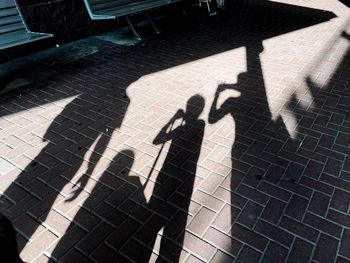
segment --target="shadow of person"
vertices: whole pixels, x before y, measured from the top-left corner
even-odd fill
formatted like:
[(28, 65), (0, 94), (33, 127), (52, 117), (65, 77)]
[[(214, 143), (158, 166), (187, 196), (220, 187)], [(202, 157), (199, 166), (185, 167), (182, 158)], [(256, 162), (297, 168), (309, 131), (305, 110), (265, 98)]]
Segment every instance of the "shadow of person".
[[(125, 228), (133, 219), (127, 214), (117, 208), (123, 201), (129, 199), (137, 191), (143, 188), (139, 176), (131, 175), (130, 173), (134, 160), (134, 152), (130, 150), (123, 150), (115, 156), (109, 167), (103, 173), (88, 197), (82, 205), (72, 221), (71, 225), (55, 247), (51, 255), (55, 260), (71, 262), (74, 257), (72, 251), (65, 255), (72, 247), (72, 243), (71, 239), (74, 239), (72, 232), (76, 233), (75, 226), (79, 225), (89, 229), (81, 235), (79, 241), (74, 246), (82, 252), (88, 254), (97, 262), (121, 262), (128, 261), (122, 255), (115, 253), (107, 254), (95, 252), (91, 254), (103, 239), (107, 240), (106, 242), (115, 244), (120, 241), (129, 239), (130, 236), (123, 235), (119, 235), (117, 240), (111, 240), (106, 238), (116, 227)], [(146, 202), (145, 197), (138, 196), (138, 200), (141, 204)], [(77, 261), (82, 254), (77, 253)], [(107, 233), (102, 233), (107, 229), (111, 230)], [(101, 198), (101, 194), (107, 197)], [(92, 238), (96, 235), (97, 238)]]
[[(205, 123), (199, 116), (203, 110), (205, 103), (204, 98), (199, 95), (195, 95), (188, 100), (186, 110), (179, 109), (176, 113), (161, 130), (152, 143), (162, 146), (160, 152), (167, 141), (172, 141), (164, 162), (156, 179), (156, 183), (149, 201), (146, 206), (153, 213), (135, 235), (136, 238), (149, 248), (146, 252), (132, 253), (135, 247), (132, 242), (127, 243), (121, 251), (130, 256), (137, 262), (149, 262), (152, 255), (151, 249), (154, 248), (155, 242), (158, 234), (163, 228), (159, 249), (158, 262), (163, 257), (172, 262), (179, 262), (182, 246), (184, 241), (184, 237), (190, 200), (193, 190), (197, 167), (197, 163), (200, 153), (204, 133)], [(172, 200), (172, 196), (176, 192), (182, 195), (181, 202)], [(181, 124), (175, 128), (173, 127), (181, 119)]]
[(17, 243), (15, 231), (11, 223), (5, 216), (0, 213), (0, 249), (1, 253), (0, 254), (0, 258), (1, 262), (2, 262), (24, 263), (21, 259), (17, 250)]
[[(232, 150), (232, 161), (238, 165), (239, 160), (246, 159), (244, 162), (250, 163), (258, 168), (263, 169), (268, 168), (262, 164), (259, 165), (252, 160), (248, 160), (247, 155), (255, 155), (254, 147), (248, 148), (250, 144), (266, 144), (273, 140), (287, 141), (290, 136), (280, 115), (276, 120), (273, 120), (268, 101), (266, 91), (260, 58), (263, 47), (261, 43), (251, 44), (246, 46), (247, 66), (247, 72), (240, 73), (236, 84), (222, 84), (218, 86), (211, 107), (208, 120), (210, 124), (216, 123), (229, 113), (232, 116), (235, 124), (234, 139), (234, 144)], [(226, 91), (234, 93), (219, 106), (218, 102), (220, 94)], [(272, 163), (277, 160), (271, 159)], [(258, 180), (261, 177), (257, 176)], [(278, 152), (271, 152), (275, 154)]]
[[(279, 184), (280, 180), (284, 180), (284, 172), (290, 163), (279, 156), (279, 152), (286, 141), (290, 140), (292, 145), (296, 143), (291, 139), (286, 127), (280, 115), (276, 120), (273, 120), (268, 102), (260, 58), (260, 55), (263, 49), (261, 42), (250, 44), (246, 46), (247, 65), (247, 71), (243, 73), (239, 74), (237, 84), (222, 84), (218, 86), (214, 98), (209, 114), (208, 120), (210, 124), (216, 123), (228, 114), (232, 116), (234, 123), (234, 141), (231, 152), (231, 158), (232, 166), (229, 182), (225, 187), (229, 188), (231, 192), (231, 224), (228, 228), (232, 236), (244, 235), (244, 231), (241, 226), (234, 222), (237, 218), (239, 209), (236, 207), (242, 207), (242, 196), (254, 201), (255, 205), (249, 201), (249, 205), (253, 206), (252, 210), (261, 211), (261, 207), (265, 204), (265, 196), (257, 189), (260, 183), (268, 182)], [(258, 218), (253, 212), (239, 222), (248, 227), (252, 227)], [(226, 91), (232, 95), (219, 106), (219, 96)], [(301, 174), (302, 170), (293, 170), (292, 178), (288, 178), (288, 184), (290, 180), (297, 181)], [(236, 243), (233, 239), (229, 251), (235, 255)]]
[[(195, 27), (180, 34), (174, 33), (170, 36), (171, 41), (155, 41), (147, 42), (147, 48), (140, 44), (131, 49), (119, 49), (115, 46), (103, 43), (97, 45), (102, 51), (76, 65), (62, 67), (66, 74), (55, 74), (55, 77), (39, 82), (41, 87), (58, 82), (54, 89), (36, 90), (31, 85), (27, 95), (14, 103), (7, 103), (1, 98), (4, 106), (0, 111), (1, 116), (22, 112), (26, 109), (36, 110), (44, 107), (49, 102), (61, 104), (60, 99), (77, 95), (76, 90), (84, 92), (71, 102), (54, 120), (43, 137), (48, 143), (3, 194), (14, 204), (9, 216), (18, 220), (19, 231), (29, 239), (38, 227), (47, 217), (48, 212), (59, 197), (70, 201), (76, 200), (93, 170), (93, 163), (97, 162), (105, 149), (113, 130), (120, 127), (129, 104), (128, 98), (123, 98), (123, 94), (110, 94), (104, 91), (94, 94), (95, 90), (104, 89), (106, 83), (111, 83), (126, 87), (142, 76), (156, 72), (247, 45), (253, 32), (260, 41), (274, 37), (326, 21), (334, 17), (333, 13), (320, 10), (288, 5), (268, 1), (264, 6), (256, 8), (247, 7), (241, 12), (236, 12), (228, 24), (216, 23)], [(193, 161), (184, 162), (188, 167), (179, 176), (188, 174), (188, 170), (195, 171), (198, 157), (194, 154)], [(163, 170), (170, 170), (170, 161), (179, 161), (187, 155), (178, 155), (172, 160), (170, 154)], [(78, 181), (72, 195), (67, 198), (63, 189)], [(247, 125), (239, 115), (232, 113), (237, 121), (242, 120), (237, 130), (243, 130)], [(94, 67), (88, 67), (81, 72), (82, 65), (95, 60)], [(89, 169), (79, 172), (84, 160), (89, 163)], [(173, 155), (182, 150), (173, 143), (172, 147)], [(251, 47), (248, 53), (250, 57), (249, 63), (258, 52), (252, 52)], [(262, 77), (260, 64), (258, 60), (257, 75)], [(191, 141), (185, 143), (183, 148), (191, 147)], [(255, 73), (249, 69), (246, 78)], [(77, 80), (78, 85), (70, 83), (72, 79)], [(266, 95), (262, 95), (260, 100), (266, 100)], [(186, 202), (179, 207), (189, 207)], [(262, 83), (258, 84), (258, 88), (264, 88)], [(85, 173), (79, 180), (75, 177)], [(157, 199), (155, 194), (152, 203), (154, 204)], [(55, 90), (54, 96), (47, 95)], [(247, 94), (243, 98), (249, 101)], [(265, 19), (269, 15), (273, 19)], [(8, 105), (15, 108), (7, 109)], [(102, 77), (96, 81), (96, 76)], [(166, 212), (160, 211), (161, 216)], [(87, 155), (92, 152), (91, 158)], [(159, 177), (166, 178), (165, 174)], [(189, 181), (188, 185), (194, 184)], [(243, 31), (248, 33), (242, 35)], [(160, 179), (156, 182), (161, 183)]]
[[(29, 239), (39, 226), (40, 222), (44, 222), (57, 197), (62, 198), (62, 191), (64, 187), (71, 188), (71, 193), (63, 197), (67, 203), (76, 199), (86, 185), (98, 162), (109, 144), (115, 129), (120, 128), (129, 104), (129, 99), (122, 90), (105, 88), (94, 91), (87, 86), (83, 93), (70, 102), (49, 126), (42, 139), (48, 143), (6, 190), (3, 194), (17, 204), (28, 202), (25, 198), (30, 198), (30, 207), (28, 211), (38, 222), (27, 217), (30, 222), (26, 227), (25, 236)], [(32, 196), (23, 197), (19, 192), (20, 188), (27, 190)], [(26, 245), (19, 243), (20, 251)], [(11, 218), (11, 212), (6, 214)]]

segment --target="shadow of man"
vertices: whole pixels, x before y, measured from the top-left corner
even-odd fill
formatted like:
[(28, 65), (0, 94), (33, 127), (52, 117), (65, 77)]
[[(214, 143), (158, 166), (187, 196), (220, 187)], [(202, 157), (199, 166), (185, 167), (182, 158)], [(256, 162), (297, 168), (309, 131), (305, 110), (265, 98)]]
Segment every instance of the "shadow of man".
[[(93, 222), (93, 228), (80, 237), (80, 241), (75, 246), (81, 251), (87, 254), (91, 253), (99, 243), (104, 231), (102, 230), (96, 235), (100, 237), (95, 241), (93, 237), (95, 232), (103, 225), (107, 224), (112, 231), (116, 227), (130, 224), (130, 220), (134, 220), (130, 216), (124, 213), (116, 207), (129, 198), (138, 190), (143, 188), (139, 176), (131, 175), (130, 173), (134, 160), (134, 153), (130, 150), (123, 150), (115, 156), (108, 169), (106, 169), (102, 175), (86, 201), (84, 202), (75, 216), (68, 230), (56, 246), (52, 254), (53, 259), (65, 261), (63, 256), (72, 248), (70, 239), (74, 239), (69, 231), (77, 224), (83, 224), (89, 220), (89, 218), (94, 218)], [(113, 253), (107, 254), (95, 252), (91, 256), (98, 262), (128, 262), (120, 253)], [(118, 240), (113, 240), (115, 244), (121, 240), (126, 240), (131, 237), (119, 235)], [(108, 192), (108, 196), (101, 201), (101, 191)], [(138, 196), (138, 200), (141, 204), (146, 202), (145, 197)], [(68, 261), (72, 260), (71, 254)], [(81, 259), (79, 254), (76, 259)], [(109, 189), (113, 186), (113, 190)], [(108, 184), (108, 187), (103, 186)], [(105, 240), (110, 241), (107, 238)]]
[[(204, 98), (199, 95), (195, 95), (188, 100), (186, 111), (179, 109), (176, 113), (161, 130), (152, 143), (158, 145), (162, 144), (160, 151), (162, 151), (164, 144), (168, 141), (172, 142), (163, 165), (157, 177), (154, 189), (147, 206), (153, 213), (148, 220), (139, 230), (135, 236), (145, 245), (149, 248), (145, 253), (131, 253), (134, 249), (132, 244), (126, 244), (123, 249), (124, 253), (133, 257), (132, 259), (138, 262), (149, 262), (152, 255), (151, 249), (154, 248), (155, 243), (158, 233), (163, 229), (160, 243), (159, 254), (157, 261), (161, 261), (161, 256), (172, 262), (178, 262), (181, 254), (185, 231), (190, 200), (193, 190), (197, 167), (197, 164), (204, 134), (205, 122), (199, 117), (203, 110), (205, 103)], [(174, 192), (181, 193), (181, 202), (175, 202), (172, 198)], [(174, 125), (177, 120), (181, 120), (181, 124), (174, 129)]]
[[(268, 102), (260, 58), (260, 54), (264, 50), (260, 41), (259, 43), (246, 46), (247, 66), (247, 72), (239, 74), (237, 84), (222, 84), (218, 86), (209, 114), (209, 123), (212, 124), (217, 122), (228, 114), (232, 115), (234, 122), (234, 142), (231, 153), (232, 168), (229, 183), (226, 187), (231, 190), (231, 224), (227, 226), (231, 236), (243, 236), (245, 233), (241, 226), (235, 223), (240, 211), (237, 207), (244, 208), (241, 204), (249, 203), (252, 207), (248, 214), (252, 211), (258, 213), (262, 211), (262, 207), (265, 203), (265, 196), (257, 189), (260, 182), (267, 180), (272, 183), (279, 184), (280, 180), (284, 178), (284, 172), (290, 161), (285, 160), (279, 156), (279, 152), (284, 143), (290, 139), (289, 134), (280, 115), (275, 121), (272, 117)], [(244, 225), (252, 227), (258, 219), (258, 216), (252, 212), (252, 214), (247, 215), (245, 219), (240, 221)], [(235, 255), (240, 244), (232, 239), (232, 244), (228, 245), (227, 251)], [(218, 101), (220, 96), (224, 92), (230, 92), (234, 94), (227, 99), (220, 105)], [(295, 170), (293, 175), (296, 181), (301, 174), (302, 170)], [(248, 202), (246, 198), (255, 202)], [(296, 142), (291, 140), (292, 144)], [(242, 196), (247, 197), (242, 199)]]
[(24, 263), (21, 259), (17, 250), (17, 245), (16, 234), (14, 229), (11, 223), (5, 216), (0, 213), (0, 252), (1, 250), (0, 257), (1, 261), (3, 262)]
[[(30, 205), (29, 212), (38, 222), (29, 219), (24, 233), (28, 239), (32, 236), (40, 224), (39, 222), (44, 222), (58, 195), (62, 198), (61, 193), (64, 187), (71, 185), (71, 194), (65, 197), (65, 202), (71, 202), (77, 198), (82, 191), (94, 169), (107, 147), (115, 129), (120, 128), (129, 104), (129, 98), (125, 96), (125, 92), (117, 89), (101, 89), (95, 91), (86, 86), (83, 93), (68, 104), (50, 125), (43, 137), (47, 144), (34, 159), (6, 190), (3, 194), (19, 205), (28, 202)], [(27, 190), (35, 196), (21, 195), (20, 188)], [(22, 251), (24, 245), (22, 241), (19, 246)], [(87, 169), (81, 165), (87, 161)], [(11, 212), (6, 214), (11, 218)]]

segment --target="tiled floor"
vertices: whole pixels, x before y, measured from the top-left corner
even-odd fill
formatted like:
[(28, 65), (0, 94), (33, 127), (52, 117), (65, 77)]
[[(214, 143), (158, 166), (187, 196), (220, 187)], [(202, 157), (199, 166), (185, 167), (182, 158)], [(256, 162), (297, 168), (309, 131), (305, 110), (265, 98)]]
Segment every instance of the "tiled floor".
[(207, 21), (191, 22), (132, 47), (123, 47), (94, 38), (84, 40), (19, 61), (15, 66), (1, 65), (8, 70), (1, 85), (26, 87), (0, 95), (0, 209), (12, 220), (18, 233), (21, 256), (28, 262), (93, 262), (167, 262), (350, 262), (350, 41), (350, 11), (338, 0), (284, 0), (257, 4), (251, 1), (233, 7), (226, 18), (212, 18)]

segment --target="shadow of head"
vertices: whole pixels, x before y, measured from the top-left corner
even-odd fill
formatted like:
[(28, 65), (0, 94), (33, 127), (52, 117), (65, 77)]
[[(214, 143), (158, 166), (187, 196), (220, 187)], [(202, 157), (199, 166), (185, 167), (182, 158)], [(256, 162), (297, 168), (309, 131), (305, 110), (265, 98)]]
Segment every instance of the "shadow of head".
[(205, 104), (205, 99), (201, 96), (197, 94), (196, 94), (189, 99), (186, 106), (186, 119), (198, 119), (199, 116), (203, 111)]

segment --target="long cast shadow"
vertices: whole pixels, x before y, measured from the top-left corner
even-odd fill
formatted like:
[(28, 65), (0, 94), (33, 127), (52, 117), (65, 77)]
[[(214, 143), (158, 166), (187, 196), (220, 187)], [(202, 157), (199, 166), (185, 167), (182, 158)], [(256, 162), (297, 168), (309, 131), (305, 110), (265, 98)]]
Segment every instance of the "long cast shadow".
[[(46, 132), (43, 138), (49, 142), (9, 187), (4, 194), (8, 198), (16, 205), (6, 213), (15, 220), (23, 211), (16, 210), (17, 206), (29, 208), (25, 218), (26, 229), (20, 229), (27, 239), (31, 237), (41, 222), (45, 221), (47, 215), (55, 201), (62, 197), (60, 193), (72, 180), (81, 166), (85, 155), (94, 143), (91, 156), (86, 161), (90, 162), (89, 168), (82, 172), (77, 185), (73, 186), (74, 192), (72, 196), (63, 196), (68, 201), (73, 201), (80, 193), (93, 171), (95, 165), (100, 159), (108, 144), (115, 129), (120, 128), (130, 100), (124, 95), (127, 87), (142, 76), (154, 72), (232, 49), (242, 46), (248, 47), (248, 64), (254, 64), (252, 58), (258, 54), (252, 47), (254, 43), (258, 43), (265, 39), (327, 21), (335, 16), (332, 13), (308, 8), (280, 4), (271, 2), (254, 8), (243, 6), (236, 15), (224, 23), (219, 20), (198, 25), (194, 25), (180, 34), (176, 32), (163, 37), (162, 41), (146, 42), (147, 46), (139, 45), (132, 48), (116, 49), (108, 43), (98, 42), (99, 48), (107, 49), (79, 61), (82, 63), (97, 60), (105, 63), (96, 68), (89, 67), (83, 71), (75, 72), (78, 76), (55, 76), (54, 80), (61, 77), (68, 77), (63, 82), (64, 92), (60, 92), (58, 87), (54, 95), (47, 98), (47, 93), (36, 90), (39, 95), (37, 99), (34, 95), (29, 101), (22, 101), (24, 107), (19, 107), (21, 100), (11, 103), (11, 97), (2, 98), (2, 102), (11, 104), (11, 109), (1, 109), (1, 117), (26, 109), (39, 106), (63, 98), (82, 93), (70, 103), (65, 108), (55, 119)], [(117, 66), (105, 61), (116, 56), (120, 61)], [(248, 66), (261, 74), (261, 64)], [(69, 82), (69, 77), (74, 80), (74, 85), (78, 85), (80, 89), (74, 89)], [(106, 87), (101, 87), (101, 81), (105, 81)], [(156, 63), (150, 63), (155, 58), (159, 58)], [(25, 245), (26, 241), (21, 241), (21, 248)], [(263, 82), (258, 85), (263, 91)], [(164, 58), (159, 56), (166, 50)], [(246, 32), (242, 33), (242, 27), (246, 28)], [(271, 117), (267, 112), (266, 120)], [(134, 65), (139, 65), (136, 71)], [(249, 69), (249, 75), (254, 73)], [(87, 78), (81, 81), (80, 77)], [(94, 90), (97, 85), (99, 90)], [(30, 191), (32, 195), (25, 192)], [(125, 52), (122, 56), (121, 51)]]
[[(301, 221), (305, 225), (317, 218), (316, 214), (321, 217), (325, 216), (337, 224), (346, 225), (345, 221), (338, 220), (339, 213), (331, 211), (328, 215), (325, 210), (329, 201), (325, 196), (333, 191), (327, 184), (347, 188), (349, 179), (348, 166), (349, 142), (349, 97), (346, 93), (348, 80), (347, 64), (349, 51), (344, 57), (327, 86), (319, 87), (307, 76), (306, 81), (315, 110), (311, 107), (304, 110), (294, 93), (287, 106), (296, 121), (296, 138), (291, 138), (282, 119), (273, 120), (269, 108), (260, 57), (263, 47), (259, 41), (246, 45), (247, 71), (240, 74), (236, 84), (220, 84), (216, 91), (209, 115), (209, 123), (215, 123), (227, 115), (231, 115), (234, 121), (234, 142), (231, 153), (232, 169), (230, 180), (225, 181), (221, 186), (231, 191), (231, 223), (220, 230), (229, 232), (231, 236), (248, 243), (243, 244), (232, 237), (223, 249), (234, 257), (236, 261), (247, 260), (251, 262), (274, 262), (306, 262), (312, 259), (328, 262), (335, 262), (337, 255), (337, 249), (332, 247), (334, 240), (328, 240), (323, 243), (331, 248), (323, 252), (318, 242), (313, 253), (313, 247), (297, 237), (294, 243), (291, 242), (292, 235), (286, 234), (284, 241), (289, 247), (289, 251), (274, 244), (268, 244), (262, 236), (252, 234), (250, 229), (281, 242), (275, 235), (276, 229), (269, 224), (276, 224), (282, 228), (293, 229), (290, 225)], [(332, 207), (344, 212), (348, 209), (346, 197), (337, 203), (333, 202)], [(219, 105), (220, 94), (226, 91), (235, 94)], [(268, 197), (271, 196), (289, 202), (285, 210), (281, 202)], [(345, 242), (341, 242), (342, 255), (347, 255)], [(343, 195), (343, 189), (335, 190), (338, 196)], [(303, 253), (298, 249), (302, 246), (306, 247)], [(348, 34), (343, 33), (342, 37), (348, 39)], [(306, 229), (298, 233), (305, 235)], [(313, 197), (312, 190), (317, 192)]]
[[(99, 262), (123, 262), (131, 258), (137, 262), (149, 262), (152, 255), (152, 250), (159, 231), (163, 228), (159, 253), (159, 260), (163, 257), (174, 262), (179, 262), (187, 220), (187, 216), (195, 178), (197, 165), (204, 133), (205, 122), (198, 118), (204, 107), (204, 100), (201, 96), (197, 95), (190, 98), (187, 104), (186, 111), (180, 110), (173, 117), (163, 128), (154, 140), (154, 143), (163, 145), (168, 141), (172, 141), (163, 165), (157, 176), (152, 195), (148, 203), (142, 192), (146, 184), (142, 185), (138, 178), (128, 175), (132, 165), (133, 155), (131, 151), (123, 151), (115, 157), (114, 162), (100, 178), (101, 183), (110, 184), (113, 180), (116, 187), (113, 192), (100, 186), (93, 189), (89, 197), (82, 206), (73, 221), (77, 223), (83, 222), (86, 215), (86, 208), (92, 212), (97, 211), (98, 215), (108, 220), (108, 224), (116, 225), (116, 230), (105, 240), (109, 245), (122, 253), (109, 254), (107, 260), (105, 254), (92, 253), (91, 257)], [(102, 222), (98, 225), (79, 242), (74, 246), (88, 255), (91, 251), (101, 240), (101, 236), (96, 240), (88, 240), (106, 223)], [(70, 247), (66, 244), (72, 236), (74, 222), (68, 231), (55, 248), (51, 256), (64, 262), (66, 258), (62, 257)], [(124, 208), (122, 213), (117, 207), (126, 200), (137, 198), (137, 205), (126, 214)], [(181, 193), (182, 202), (174, 202), (173, 195), (175, 190)], [(101, 193), (104, 189), (107, 199), (101, 199)], [(181, 124), (175, 128), (175, 122), (181, 119)], [(101, 214), (101, 206), (105, 212)], [(164, 148), (160, 147), (160, 154)], [(139, 241), (145, 246), (140, 246)], [(96, 200), (101, 201), (100, 205)], [(116, 184), (116, 180), (121, 181)]]
[[(28, 202), (35, 206), (27, 211), (38, 221), (27, 218), (31, 224), (26, 225), (24, 234), (27, 238), (31, 237), (41, 222), (44, 222), (54, 202), (56, 201), (65, 186), (71, 185), (71, 194), (65, 197), (67, 203), (77, 198), (86, 185), (98, 162), (109, 144), (115, 129), (120, 128), (129, 104), (129, 99), (124, 92), (117, 89), (113, 90), (106, 88), (103, 92), (86, 91), (71, 101), (53, 121), (42, 138), (47, 144), (34, 159), (6, 190), (4, 195), (20, 206)], [(8, 211), (7, 215), (13, 219), (19, 214)], [(34, 196), (27, 196), (20, 188), (31, 192)], [(84, 162), (87, 162), (87, 168), (78, 172)], [(25, 242), (20, 242), (20, 249), (22, 249)], [(74, 178), (75, 185), (71, 184)], [(89, 152), (90, 156), (84, 156)]]
[[(289, 139), (291, 144), (297, 143), (291, 140), (281, 117), (273, 122), (268, 102), (260, 58), (260, 54), (264, 49), (261, 43), (257, 42), (246, 46), (247, 67), (247, 71), (238, 75), (237, 83), (233, 84), (223, 84), (219, 85), (216, 91), (209, 115), (209, 123), (215, 123), (227, 115), (231, 115), (234, 121), (234, 142), (231, 153), (232, 169), (230, 176), (230, 180), (227, 180), (222, 186), (231, 190), (231, 223), (228, 227), (230, 231), (231, 236), (240, 236), (249, 235), (249, 231), (245, 230), (242, 226), (236, 223), (237, 219), (243, 226), (252, 227), (255, 225), (257, 218), (254, 213), (259, 214), (259, 205), (250, 202), (246, 205), (251, 208), (252, 214), (245, 217), (238, 218), (239, 212), (244, 200), (243, 196), (252, 200), (258, 204), (264, 205), (266, 200), (264, 195), (259, 196), (259, 190), (256, 189), (262, 179), (276, 183), (281, 180), (286, 179), (294, 182), (300, 175), (296, 169), (293, 174), (293, 178), (289, 177), (284, 178), (282, 177), (287, 166), (294, 166), (289, 161), (282, 159), (278, 154), (280, 149), (278, 146)], [(244, 250), (249, 249), (245, 247), (239, 255), (241, 248), (241, 243), (231, 238), (231, 244), (227, 244), (226, 251), (235, 256), (244, 257)], [(220, 106), (218, 102), (220, 94), (226, 91), (234, 92), (234, 95), (225, 100)], [(269, 174), (270, 170), (274, 171), (274, 166), (278, 172), (273, 172)], [(258, 250), (262, 248), (252, 242)]]
[[(171, 145), (168, 151), (162, 167), (157, 176), (154, 189), (151, 197), (146, 207), (153, 213), (139, 230), (134, 235), (138, 241), (134, 239), (125, 244), (121, 251), (137, 262), (149, 262), (152, 255), (152, 250), (159, 232), (163, 229), (160, 243), (158, 260), (161, 261), (163, 257), (172, 262), (179, 262), (186, 227), (188, 211), (193, 190), (197, 167), (198, 160), (204, 135), (205, 121), (198, 118), (203, 110), (205, 103), (205, 99), (197, 94), (189, 99), (185, 111), (180, 108), (177, 112), (161, 130), (152, 143), (157, 145), (161, 144), (164, 145), (167, 141), (171, 141)], [(181, 193), (181, 202), (178, 198), (174, 198), (175, 191)], [(175, 128), (174, 123), (180, 118), (181, 124)], [(136, 243), (141, 242), (146, 246), (139, 250), (140, 245)], [(133, 253), (137, 249), (138, 253)], [(162, 151), (163, 147), (159, 150)]]
[[(73, 221), (62, 238), (55, 247), (51, 255), (52, 258), (61, 262), (70, 262), (75, 259), (80, 261), (82, 256), (80, 253), (91, 254), (91, 257), (98, 262), (127, 262), (126, 258), (116, 253), (109, 253), (107, 248), (104, 253), (91, 253), (95, 248), (104, 239), (115, 246), (120, 245), (130, 238), (126, 233), (141, 224), (124, 211), (118, 210), (118, 206), (142, 188), (142, 185), (139, 176), (131, 175), (131, 169), (135, 158), (133, 150), (121, 150), (114, 158), (110, 165), (99, 178), (99, 182), (95, 186), (89, 196), (81, 206), (78, 212), (74, 217)], [(80, 252), (75, 251), (75, 253), (70, 252), (72, 239), (76, 239), (77, 233), (80, 238), (79, 242), (74, 245)], [(145, 208), (138, 206), (139, 213), (146, 217), (151, 213)], [(113, 226), (123, 229), (125, 234), (116, 232), (107, 239), (107, 236), (113, 231)], [(138, 205), (145, 204), (146, 200), (143, 195), (138, 195)], [(85, 231), (78, 231), (81, 227), (85, 228)]]

